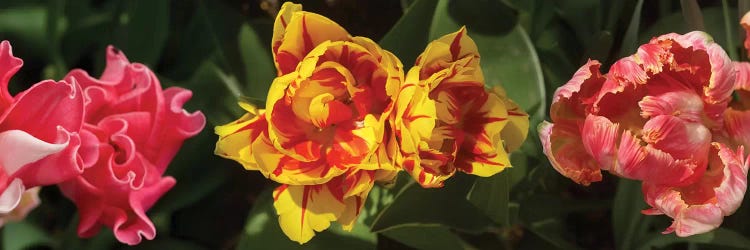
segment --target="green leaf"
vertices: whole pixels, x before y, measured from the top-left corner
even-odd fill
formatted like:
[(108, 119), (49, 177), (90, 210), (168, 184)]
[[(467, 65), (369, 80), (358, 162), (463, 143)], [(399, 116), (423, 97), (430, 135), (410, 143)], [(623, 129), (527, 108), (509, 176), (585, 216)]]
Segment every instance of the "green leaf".
[[(470, 27), (475, 33), (479, 33), (491, 36), (501, 35), (513, 30), (518, 22), (518, 12), (502, 1), (496, 0), (477, 0), (473, 1), (457, 0), (447, 0), (447, 7), (448, 15), (457, 23)], [(432, 28), (436, 28), (434, 21)], [(501, 21), (497, 21), (499, 17)]]
[(667, 234), (655, 233), (637, 248), (640, 249), (645, 250), (657, 248), (663, 248), (676, 243), (699, 243), (714, 246), (730, 247), (744, 249), (750, 246), (750, 239), (732, 230), (724, 228), (719, 228), (707, 233), (686, 237), (679, 237), (674, 234)]
[(685, 21), (690, 30), (706, 30), (703, 22), (703, 17), (699, 6), (696, 0), (680, 0), (682, 13)]
[(473, 232), (479, 232), (484, 231), (493, 225), (483, 212), (469, 202), (466, 197), (475, 177), (460, 173), (447, 180), (443, 188), (426, 189), (415, 183), (411, 183), (405, 186), (392, 203), (381, 211), (372, 224), (372, 231), (378, 232), (399, 227), (421, 225), (442, 225), (461, 230)]
[(2, 229), (2, 233), (1, 237), (3, 237), (2, 243), (2, 249), (9, 250), (19, 250), (28, 248), (34, 246), (42, 246), (40, 245), (49, 246), (54, 241), (43, 231), (35, 225), (21, 221), (23, 222), (6, 223)]
[[(702, 14), (704, 17), (706, 32), (711, 35), (715, 42), (725, 48), (730, 48), (727, 39), (731, 39), (740, 43), (736, 35), (739, 28), (739, 19), (734, 8), (730, 8), (728, 14), (730, 20), (736, 20), (729, 23), (730, 27), (727, 29), (724, 22), (724, 11), (721, 6), (702, 8)], [(684, 22), (681, 12), (675, 12), (658, 20), (641, 34), (639, 42), (644, 43), (653, 37), (663, 34), (673, 32), (682, 34), (691, 31)], [(728, 29), (731, 37), (726, 34)]]
[(640, 23), (642, 8), (644, 0), (638, 0), (635, 8), (626, 31), (619, 54), (619, 57), (624, 57), (634, 53), (638, 47), (638, 38)]
[(206, 60), (189, 81), (182, 86), (193, 91), (193, 93), (199, 93), (191, 101), (186, 104), (187, 110), (196, 110), (201, 109), (206, 116), (208, 123), (207, 127), (225, 124), (238, 118), (244, 113), (237, 104), (241, 91), (240, 85), (233, 76), (228, 75), (211, 60)]
[(442, 226), (410, 226), (391, 229), (381, 232), (383, 235), (415, 249), (429, 249), (436, 250), (465, 249), (463, 240), (447, 228)]
[(364, 224), (359, 223), (355, 224), (352, 232), (347, 232), (342, 229), (340, 225), (336, 223), (332, 223), (330, 228), (322, 232), (318, 232), (310, 241), (302, 245), (290, 240), (282, 231), (278, 223), (278, 218), (273, 206), (272, 191), (268, 190), (259, 196), (248, 217), (245, 228), (239, 242), (237, 249), (241, 250), (248, 249), (330, 249), (374, 249), (376, 239), (375, 234), (371, 233)]
[(536, 236), (540, 238), (547, 243), (553, 246), (557, 249), (578, 249), (578, 247), (564, 239), (560, 233), (561, 229), (561, 223), (556, 220), (546, 220), (544, 221), (536, 222), (526, 227), (526, 229), (533, 233)]
[(468, 200), (482, 211), (496, 223), (507, 226), (509, 225), (509, 207), (508, 205), (510, 197), (510, 173), (508, 172), (514, 169), (507, 169), (502, 172), (486, 178), (477, 178), (468, 195)]
[[(545, 117), (545, 102), (544, 81), (542, 72), (536, 52), (528, 36), (521, 26), (515, 26), (509, 33), (501, 34), (490, 34), (475, 32), (473, 26), (467, 25), (468, 34), (477, 44), (481, 57), (481, 64), (487, 86), (503, 86), (506, 90), (509, 97), (516, 102), (530, 114), (539, 117)], [(435, 39), (456, 31), (461, 27), (460, 22), (450, 15), (450, 0), (440, 0), (436, 9), (430, 32), (430, 38)], [(493, 22), (498, 16), (493, 15), (476, 16), (486, 22)]]
[(641, 210), (645, 209), (647, 206), (644, 201), (640, 182), (621, 178), (618, 184), (617, 190), (612, 208), (612, 220), (616, 246), (620, 249), (631, 249), (634, 242), (638, 242), (645, 230), (638, 230), (648, 228), (643, 224), (648, 224), (650, 220), (643, 220), (644, 215), (641, 214)]
[(740, 60), (737, 54), (738, 47), (736, 47), (735, 38), (733, 35), (737, 30), (732, 28), (736, 28), (736, 23), (733, 27), (732, 23), (737, 21), (735, 19), (731, 19), (734, 12), (730, 12), (728, 5), (729, 5), (727, 0), (722, 0), (722, 6), (724, 25), (724, 29), (726, 37), (727, 47), (725, 47), (731, 59), (734, 61)]
[(115, 35), (116, 39), (115, 46), (126, 52), (130, 60), (139, 62), (154, 67), (160, 57), (166, 41), (169, 29), (169, 16), (170, 12), (168, 0), (130, 0), (125, 2), (125, 11), (120, 14), (118, 20), (121, 27)]
[(243, 92), (246, 96), (257, 99), (265, 100), (271, 83), (276, 76), (275, 68), (270, 50), (268, 41), (263, 40), (258, 33), (256, 26), (246, 23), (240, 28), (239, 41), (239, 49), (241, 54), (241, 58), (244, 64), (244, 69), (246, 77), (245, 82), (245, 86)]
[[(149, 212), (171, 212), (186, 207), (199, 201), (217, 189), (227, 178), (230, 168), (235, 167), (239, 168), (235, 162), (223, 159), (217, 156), (212, 154), (217, 138), (213, 133), (213, 128), (209, 127), (203, 131), (197, 136), (187, 140), (174, 159), (167, 170), (166, 175), (171, 176), (178, 180), (176, 185), (159, 200)], [(205, 152), (205, 154), (198, 155), (194, 152)]]
[(46, 39), (48, 42), (49, 61), (51, 61), (51, 70), (47, 71), (45, 76), (46, 78), (59, 79), (66, 74), (67, 67), (60, 51), (60, 43), (63, 31), (66, 29), (66, 20), (62, 12), (64, 4), (64, 0), (52, 0), (47, 3), (46, 28)]
[(437, 1), (431, 0), (416, 0), (406, 11), (404, 15), (399, 20), (384, 37), (380, 40), (379, 44), (385, 49), (395, 54), (402, 62), (407, 71), (415, 61), (417, 57), (424, 49), (428, 43), (431, 22)]
[(47, 14), (45, 8), (41, 6), (28, 6), (6, 9), (0, 9), (0, 38), (11, 40), (12, 45), (16, 51), (26, 51), (34, 54), (28, 56), (32, 56), (41, 57), (47, 54), (45, 51), (47, 47), (45, 19)]
[(125, 247), (122, 249), (143, 250), (156, 250), (169, 249), (192, 250), (204, 250), (209, 249), (192, 242), (178, 239), (160, 236), (154, 240), (148, 241), (144, 241), (137, 246), (129, 247)]

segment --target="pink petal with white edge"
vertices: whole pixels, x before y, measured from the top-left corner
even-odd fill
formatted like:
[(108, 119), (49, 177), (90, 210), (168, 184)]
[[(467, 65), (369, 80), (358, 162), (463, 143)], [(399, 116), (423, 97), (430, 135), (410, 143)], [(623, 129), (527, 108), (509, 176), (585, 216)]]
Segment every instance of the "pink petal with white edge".
[(56, 139), (57, 144), (66, 144), (67, 146), (62, 150), (27, 165), (15, 175), (22, 179), (27, 187), (31, 187), (57, 184), (75, 177), (79, 175), (83, 172), (84, 166), (82, 159), (78, 154), (81, 143), (80, 136), (76, 133), (71, 133), (60, 127), (58, 127)]
[(14, 179), (0, 195), (0, 213), (7, 213), (11, 211), (17, 207), (21, 200), (25, 187), (20, 179)]
[(67, 142), (62, 144), (52, 144), (41, 140), (21, 130), (10, 130), (0, 133), (0, 152), (4, 152), (0, 156), (0, 165), (8, 175), (13, 175), (20, 169), (28, 164), (39, 160), (50, 155), (61, 151), (67, 146)]
[(593, 95), (592, 90), (596, 92), (600, 86), (584, 86), (586, 82), (590, 80), (599, 81), (604, 81), (599, 71), (601, 64), (596, 60), (589, 60), (586, 64), (582, 66), (577, 70), (572, 78), (567, 83), (556, 90), (553, 99), (553, 103), (557, 103), (562, 98), (571, 98), (573, 94), (581, 92), (584, 97), (588, 97)]
[[(656, 210), (674, 219), (673, 223), (664, 233), (674, 232), (681, 237), (708, 232), (720, 226), (724, 217), (733, 214), (742, 202), (747, 186), (747, 165), (745, 164), (742, 146), (735, 152), (720, 143), (713, 143), (712, 160), (709, 168), (697, 182), (685, 187), (666, 187), (644, 182), (643, 191), (647, 202)], [(653, 211), (648, 214), (659, 214)]]

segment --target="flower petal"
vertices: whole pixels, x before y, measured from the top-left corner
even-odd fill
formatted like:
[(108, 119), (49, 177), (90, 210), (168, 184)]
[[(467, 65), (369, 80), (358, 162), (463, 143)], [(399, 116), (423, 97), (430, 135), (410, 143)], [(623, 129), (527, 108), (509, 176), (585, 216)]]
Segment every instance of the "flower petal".
[(252, 144), (268, 127), (265, 117), (265, 111), (252, 110), (237, 120), (231, 123), (215, 127), (215, 133), (220, 137), (216, 145), (214, 154), (237, 161), (242, 164), (245, 169), (252, 170), (258, 170), (258, 166), (252, 153)]
[(724, 145), (719, 143), (713, 143), (712, 154), (712, 162), (702, 177), (694, 183), (684, 187), (677, 188), (657, 185), (644, 181), (644, 192), (646, 200), (657, 211), (665, 214), (674, 219), (673, 223), (664, 233), (669, 233), (673, 231), (679, 236), (684, 237), (696, 234), (704, 233), (719, 227), (724, 217), (733, 214), (741, 204), (747, 187), (747, 166), (744, 161), (744, 153), (741, 147), (735, 152)]
[(8, 85), (11, 77), (21, 68), (23, 64), (23, 60), (14, 56), (13, 57), (12, 48), (8, 41), (4, 40), (5, 41), (0, 42), (0, 73), (0, 95), (0, 110), (5, 110), (13, 102), (13, 98), (10, 94), (8, 90)]
[(588, 115), (586, 119), (581, 133), (582, 135), (582, 143), (588, 153), (596, 159), (601, 169), (608, 170), (612, 168), (616, 162), (617, 152), (617, 148), (616, 143), (620, 137), (621, 130), (620, 132), (619, 124), (613, 123), (605, 117), (593, 115)]
[(274, 32), (272, 42), (272, 49), (279, 76), (287, 74), (294, 71), (305, 56), (317, 46), (325, 41), (346, 41), (350, 40), (350, 36), (346, 30), (331, 20), (321, 15), (313, 13), (301, 11), (301, 5), (289, 3), (285, 3), (282, 7), (274, 25)]
[(750, 51), (750, 12), (746, 12), (743, 16), (740, 21), (740, 23), (742, 27), (745, 31), (746, 33), (745, 37), (744, 46), (746, 50)]
[(8, 213), (15, 209), (21, 201), (22, 196), (25, 190), (24, 186), (21, 179), (16, 178), (11, 181), (6, 188), (0, 195), (0, 213)]
[(590, 155), (586, 151), (582, 143), (580, 135), (580, 131), (576, 128), (565, 125), (554, 124), (543, 121), (538, 128), (539, 136), (542, 143), (544, 153), (550, 161), (551, 165), (561, 174), (582, 185), (588, 185), (593, 182), (597, 182), (602, 180), (602, 175), (597, 161)]
[(50, 80), (46, 80), (38, 83), (16, 96), (16, 100), (5, 114), (0, 125), (0, 131), (13, 130), (22, 130), (41, 140), (52, 143), (56, 141), (58, 127), (61, 127), (67, 131), (76, 132), (81, 129), (83, 122), (83, 109), (84, 101), (82, 96), (80, 87), (74, 83), (68, 83), (64, 81), (56, 82)]
[(307, 242), (314, 236), (315, 232), (319, 232), (326, 229), (330, 226), (330, 222), (338, 219), (341, 215), (345, 207), (344, 203), (332, 193), (327, 184), (322, 185), (299, 186), (293, 185), (282, 185), (274, 190), (274, 206), (279, 217), (279, 223), (284, 233), (292, 240), (302, 244)]

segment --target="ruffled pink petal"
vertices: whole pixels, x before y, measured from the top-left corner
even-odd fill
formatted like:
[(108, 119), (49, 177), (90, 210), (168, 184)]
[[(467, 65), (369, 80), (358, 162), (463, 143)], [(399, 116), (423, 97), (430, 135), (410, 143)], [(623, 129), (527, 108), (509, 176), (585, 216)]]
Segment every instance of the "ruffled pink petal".
[(130, 203), (130, 207), (135, 215), (134, 217), (122, 216), (116, 219), (112, 228), (116, 238), (121, 242), (131, 245), (136, 245), (140, 243), (143, 238), (151, 240), (156, 236), (156, 231), (153, 224), (145, 212), (153, 206), (155, 202), (174, 186), (176, 182), (174, 178), (169, 177), (165, 177), (153, 185), (130, 193), (129, 199)]
[(686, 121), (695, 122), (702, 122), (702, 117), (704, 109), (703, 101), (697, 94), (686, 91), (673, 91), (665, 91), (664, 93), (657, 96), (646, 96), (638, 102), (638, 104), (641, 110), (641, 116), (645, 118), (649, 118), (661, 115), (667, 115), (674, 116)]
[(750, 149), (750, 111), (743, 111), (735, 110), (730, 108), (725, 112), (724, 117), (724, 122), (725, 130), (727, 134), (727, 138), (732, 141), (738, 145), (743, 145), (746, 149)]
[(77, 154), (81, 144), (80, 138), (77, 133), (71, 133), (58, 126), (55, 142), (57, 144), (67, 145), (64, 149), (27, 165), (15, 175), (22, 180), (27, 187), (31, 187), (49, 185), (53, 185), (72, 178), (81, 174), (84, 170), (84, 164), (81, 157)]
[(673, 157), (677, 159), (691, 159), (696, 165), (701, 166), (708, 163), (708, 155), (712, 136), (710, 131), (700, 123), (691, 122), (687, 122), (677, 117), (669, 115), (659, 115), (649, 120), (644, 126), (642, 132), (642, 140), (648, 143), (657, 149), (667, 152)]
[(604, 79), (599, 71), (601, 64), (596, 60), (589, 60), (575, 72), (574, 76), (567, 83), (556, 90), (553, 99), (553, 104), (559, 102), (562, 98), (568, 99), (572, 98), (575, 93), (579, 93), (584, 98), (594, 96), (598, 91), (604, 81)]
[(2, 41), (0, 44), (0, 110), (5, 110), (13, 102), (13, 98), (10, 94), (8, 90), (8, 86), (10, 79), (23, 65), (23, 61), (19, 58), (13, 56), (12, 51), (12, 47), (8, 41)]
[[(746, 34), (744, 44), (744, 46), (746, 50), (750, 50), (750, 12), (746, 12), (743, 16), (740, 21), (741, 27), (745, 30)], [(750, 52), (749, 55), (750, 57)]]
[(608, 170), (616, 163), (617, 149), (616, 142), (619, 140), (620, 134), (619, 124), (613, 123), (606, 118), (601, 116), (588, 115), (585, 121), (582, 132), (582, 143), (588, 153), (596, 159), (601, 169)]
[(543, 151), (550, 161), (551, 165), (561, 174), (582, 185), (588, 185), (593, 182), (601, 181), (602, 177), (601, 172), (597, 162), (592, 156), (587, 153), (582, 144), (580, 132), (575, 128), (550, 123), (546, 122), (542, 122), (539, 126), (539, 134), (543, 147)]
[(163, 115), (160, 120), (157, 120), (149, 141), (144, 148), (140, 150), (147, 158), (151, 160), (159, 171), (163, 173), (169, 163), (178, 151), (185, 139), (189, 138), (198, 134), (205, 127), (206, 121), (205, 117), (202, 112), (198, 111), (190, 113), (183, 109), (183, 105), (192, 97), (192, 92), (188, 90), (176, 87), (171, 87), (164, 90), (165, 109)]
[(734, 67), (737, 71), (736, 82), (734, 88), (738, 90), (741, 90), (750, 91), (750, 63), (746, 62), (733, 62)]
[(677, 185), (687, 181), (695, 174), (696, 165), (688, 160), (680, 160), (676, 159), (667, 153), (655, 148), (651, 145), (641, 146), (646, 143), (635, 137), (629, 130), (622, 134), (618, 151), (618, 164), (610, 170), (617, 175), (631, 179), (647, 181), (658, 183), (662, 185)]
[(78, 132), (82, 126), (83, 108), (83, 99), (80, 88), (75, 83), (57, 82), (47, 80), (36, 84), (27, 90), (17, 95), (15, 102), (11, 105), (2, 118), (0, 125), (0, 131), (11, 130), (23, 130), (41, 140), (49, 142), (55, 142), (58, 134), (58, 127), (62, 127), (65, 131)]
[(714, 143), (712, 153), (712, 161), (709, 168), (699, 180), (688, 186), (682, 187), (673, 187), (657, 185), (652, 183), (644, 182), (643, 189), (647, 203), (654, 207), (646, 214), (656, 214), (663, 213), (674, 219), (673, 224), (664, 233), (674, 232), (679, 236), (684, 237), (696, 234), (704, 233), (719, 227), (724, 217), (733, 214), (742, 202), (747, 186), (747, 166), (744, 161), (743, 151), (741, 147), (735, 152), (722, 144)]

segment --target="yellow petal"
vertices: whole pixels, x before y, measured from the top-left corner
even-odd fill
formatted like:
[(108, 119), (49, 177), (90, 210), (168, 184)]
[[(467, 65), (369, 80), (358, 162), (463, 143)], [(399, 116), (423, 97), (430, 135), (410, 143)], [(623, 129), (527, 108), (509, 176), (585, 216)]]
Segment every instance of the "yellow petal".
[(258, 116), (257, 113), (247, 113), (237, 120), (228, 124), (215, 127), (215, 133), (220, 137), (216, 145), (214, 153), (219, 156), (239, 162), (245, 169), (252, 170), (258, 170), (257, 164), (252, 156), (251, 145), (253, 141), (261, 131), (258, 129), (267, 129), (264, 125), (266, 121), (258, 121), (265, 118), (262, 116)]
[(491, 90), (502, 99), (506, 107), (508, 115), (508, 122), (502, 130), (501, 132), (501, 136), (504, 143), (505, 151), (509, 153), (518, 149), (526, 139), (529, 131), (529, 115), (517, 104), (506, 96), (505, 91), (501, 86), (496, 86)]
[[(309, 53), (316, 47), (322, 43), (328, 41), (349, 41), (350, 37), (347, 31), (336, 23), (329, 19), (318, 14), (296, 10), (296, 7), (289, 10), (293, 13), (285, 12), (280, 14), (274, 27), (274, 33), (272, 45), (275, 62), (280, 76), (292, 72), (297, 68), (297, 64)], [(285, 15), (290, 15), (289, 21), (285, 26), (283, 22), (287, 19)], [(276, 27), (286, 27), (277, 29)]]
[[(466, 137), (470, 137), (475, 143), (473, 148), (463, 148), (460, 150), (474, 155), (469, 155), (463, 154), (468, 158), (457, 157), (457, 167), (463, 171), (472, 174), (485, 177), (493, 175), (505, 169), (510, 165), (508, 156), (502, 143), (501, 132), (508, 122), (508, 114), (504, 102), (499, 96), (492, 93), (486, 93), (488, 97), (486, 101), (476, 113), (484, 114), (484, 119), (489, 122), (482, 124), (480, 131), (467, 131)], [(471, 161), (471, 169), (460, 168), (460, 161)], [(475, 134), (468, 134), (471, 132), (475, 132)]]
[(345, 170), (329, 166), (324, 162), (303, 162), (293, 158), (277, 149), (267, 137), (262, 136), (252, 144), (253, 155), (262, 174), (267, 177), (279, 183), (294, 185), (313, 185), (325, 183), (337, 176), (342, 174)]
[(330, 226), (330, 222), (338, 219), (341, 215), (345, 208), (345, 204), (334, 196), (326, 185), (299, 186), (291, 185), (283, 185), (274, 190), (274, 206), (279, 216), (279, 223), (284, 233), (292, 240), (302, 244), (307, 242), (318, 232), (325, 230)]

